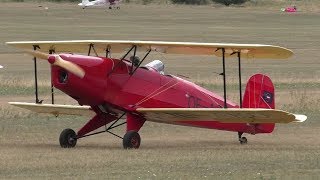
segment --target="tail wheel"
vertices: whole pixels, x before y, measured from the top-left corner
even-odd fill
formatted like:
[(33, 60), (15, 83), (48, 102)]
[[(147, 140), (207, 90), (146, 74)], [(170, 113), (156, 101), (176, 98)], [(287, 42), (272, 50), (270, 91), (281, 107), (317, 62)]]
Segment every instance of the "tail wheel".
[(140, 145), (141, 141), (141, 139), (139, 133), (135, 131), (128, 131), (125, 135), (123, 139), (123, 147), (126, 149), (131, 149), (133, 148), (138, 149)]
[(77, 143), (76, 134), (72, 129), (64, 129), (61, 133), (59, 138), (60, 146), (63, 148), (71, 148), (75, 147), (76, 143)]
[(247, 144), (247, 138), (245, 137), (241, 137), (240, 139), (239, 137), (240, 144)]

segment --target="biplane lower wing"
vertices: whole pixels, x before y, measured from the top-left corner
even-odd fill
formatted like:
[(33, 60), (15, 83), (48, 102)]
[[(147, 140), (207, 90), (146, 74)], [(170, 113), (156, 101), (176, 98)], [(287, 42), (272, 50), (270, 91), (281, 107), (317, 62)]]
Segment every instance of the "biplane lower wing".
[(222, 109), (212, 108), (138, 108), (137, 111), (143, 114), (148, 121), (170, 123), (182, 121), (217, 121), (225, 123), (279, 123), (302, 122), (307, 119), (307, 116), (303, 115), (292, 114), (281, 110), (267, 109), (257, 109), (241, 108), (243, 109), (235, 108)]
[(59, 114), (68, 115), (73, 115), (88, 116), (92, 116), (94, 115), (94, 111), (91, 110), (89, 106), (82, 106), (68, 105), (48, 104), (38, 104), (34, 103), (18, 102), (9, 102), (10, 105), (13, 105), (22, 108), (38, 113), (43, 113), (52, 114), (56, 116), (61, 115)]

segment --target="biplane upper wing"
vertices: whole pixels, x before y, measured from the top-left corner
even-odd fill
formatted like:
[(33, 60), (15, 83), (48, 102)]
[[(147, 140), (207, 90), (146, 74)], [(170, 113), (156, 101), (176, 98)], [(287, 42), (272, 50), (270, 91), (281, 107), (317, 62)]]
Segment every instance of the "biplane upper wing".
[(241, 52), (241, 57), (250, 59), (254, 58), (259, 59), (259, 58), (268, 59), (285, 59), (290, 57), (293, 53), (291, 50), (278, 46), (258, 44), (243, 44), (221, 43), (207, 43), (185, 42), (176, 42), (154, 41), (132, 41), (110, 40), (74, 40), (70, 41), (29, 41), (7, 42), (6, 44), (19, 48), (27, 50), (32, 50), (37, 46), (37, 50), (48, 53), (50, 50), (59, 53), (65, 52), (80, 53), (88, 53), (90, 48), (94, 48), (94, 51), (98, 53), (105, 53), (109, 51), (113, 53), (119, 53), (135, 45), (138, 51), (144, 51), (151, 50), (164, 53), (173, 54), (196, 55), (209, 55), (222, 56), (221, 49), (225, 48), (225, 57), (231, 56), (233, 52)]
[(10, 105), (12, 105), (29, 110), (34, 112), (41, 113), (53, 114), (53, 115), (57, 116), (61, 114), (68, 115), (73, 115), (90, 116), (94, 116), (92, 115), (96, 113), (95, 112), (91, 110), (89, 106), (82, 106), (68, 105), (48, 104), (38, 104), (34, 103), (18, 102), (9, 102)]
[(270, 109), (266, 109), (232, 108), (225, 109), (221, 108), (159, 108), (139, 108), (135, 111), (142, 113), (148, 121), (161, 122), (170, 123), (182, 121), (217, 121), (225, 123), (279, 123), (302, 122), (307, 119), (307, 116), (303, 115), (292, 114), (281, 110)]

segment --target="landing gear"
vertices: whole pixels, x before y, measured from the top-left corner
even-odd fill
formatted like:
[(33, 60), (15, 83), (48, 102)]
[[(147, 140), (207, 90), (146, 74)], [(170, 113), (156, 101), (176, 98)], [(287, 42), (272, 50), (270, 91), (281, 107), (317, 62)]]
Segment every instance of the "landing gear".
[[(138, 132), (143, 125), (145, 121), (142, 117), (125, 112), (120, 116), (112, 114), (105, 114), (101, 116), (97, 114), (90, 120), (76, 133), (71, 129), (66, 129), (61, 132), (59, 139), (60, 144), (62, 148), (72, 148), (76, 146), (77, 140), (86, 137), (91, 136), (102, 133), (109, 133), (123, 140), (123, 147), (126, 149), (130, 149), (134, 148), (135, 149), (139, 148), (141, 141), (140, 136)], [(127, 133), (122, 137), (110, 131), (111, 130), (127, 123)], [(127, 115), (127, 121), (120, 123), (117, 122), (125, 115)], [(93, 131), (103, 126), (105, 126), (105, 130), (98, 131), (94, 132)], [(107, 127), (107, 123), (111, 123), (111, 125)]]
[(64, 129), (61, 133), (59, 138), (60, 146), (63, 148), (71, 148), (75, 147), (75, 146), (77, 142), (76, 133), (71, 129)]
[(131, 149), (133, 148), (138, 149), (140, 145), (141, 141), (140, 134), (139, 136), (138, 132), (134, 131), (128, 131), (125, 135), (123, 139), (123, 147), (126, 149)]
[(246, 137), (242, 137), (243, 132), (238, 132), (238, 137), (240, 144), (247, 144), (247, 138)]

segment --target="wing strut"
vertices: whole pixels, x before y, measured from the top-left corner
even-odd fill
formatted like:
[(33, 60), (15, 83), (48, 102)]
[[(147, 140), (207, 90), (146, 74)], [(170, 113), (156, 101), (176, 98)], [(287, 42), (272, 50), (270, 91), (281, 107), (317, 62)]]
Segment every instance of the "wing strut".
[(225, 48), (222, 48), (222, 52), (223, 56), (222, 54), (223, 66), (223, 78), (224, 92), (224, 108), (227, 108), (227, 104), (226, 100), (227, 101), (226, 86), (226, 78), (225, 63)]
[[(54, 88), (52, 80), (52, 72), (51, 75), (51, 101), (53, 105), (54, 103)], [(54, 54), (55, 52), (55, 50), (51, 50), (53, 49), (49, 50), (49, 54)]]
[(222, 56), (223, 70), (223, 74), (222, 72), (223, 77), (223, 81), (224, 95), (224, 108), (227, 108), (227, 101), (226, 86), (226, 77), (225, 62), (225, 48), (218, 48), (215, 50), (217, 51), (221, 49), (222, 51)]
[(241, 80), (241, 52), (237, 52), (238, 56), (238, 64), (239, 78), (239, 92), (240, 104), (240, 108), (242, 108), (242, 89), (241, 85), (242, 87)]
[(111, 58), (111, 47), (109, 44), (106, 49), (106, 58)]
[[(35, 96), (36, 100), (35, 98), (35, 103), (40, 104), (42, 103), (42, 99), (41, 101), (39, 101), (38, 94), (38, 86), (37, 71), (37, 58), (35, 57), (33, 57), (34, 63), (34, 67), (35, 83)], [(39, 45), (33, 45), (33, 50), (35, 50), (40, 49)]]
[[(37, 65), (37, 59), (34, 55), (33, 59), (34, 63), (34, 69), (35, 85), (35, 103), (38, 104), (42, 104), (43, 100), (39, 100), (38, 82)], [(53, 85), (52, 80), (49, 81), (51, 81), (51, 103), (54, 104), (54, 89)], [(41, 48), (39, 47), (41, 46), (33, 44), (35, 45), (33, 45), (33, 50), (36, 51), (36, 50)], [(50, 49), (49, 52), (49, 54), (54, 54), (55, 52), (55, 50), (54, 49)], [(51, 75), (51, 79), (52, 79), (52, 73)]]
[[(226, 85), (226, 78), (225, 61), (225, 48), (217, 48), (216, 52), (217, 51), (221, 49), (222, 51), (222, 56), (223, 70), (223, 74), (222, 72), (223, 77), (223, 81), (224, 95), (224, 108), (227, 108), (227, 102)], [(242, 96), (241, 73), (241, 51), (237, 52), (230, 53), (232, 54), (230, 55), (237, 54), (238, 56), (238, 64), (239, 80), (239, 94), (240, 104), (240, 108), (242, 108)]]
[(133, 45), (125, 55), (121, 58), (120, 62), (117, 63), (114, 67), (108, 74), (108, 76), (115, 70), (126, 57), (135, 47), (136, 50), (136, 45)]
[(97, 57), (98, 57), (98, 55), (94, 47), (94, 44), (90, 43), (89, 45), (88, 56), (90, 56), (91, 52), (91, 50), (92, 48), (94, 52)]
[(146, 53), (144, 57), (143, 58), (132, 72), (130, 72), (130, 75), (133, 75), (135, 71), (139, 68), (143, 61), (144, 61), (151, 51), (151, 49), (149, 49)]
[(134, 60), (136, 55), (137, 47), (138, 46), (134, 45), (134, 52), (133, 59), (131, 61), (131, 68), (129, 74), (132, 74), (134, 65)]
[(240, 104), (240, 108), (242, 108), (242, 89), (241, 74), (241, 53), (240, 51), (238, 52), (234, 52), (229, 55), (237, 54), (238, 58), (238, 65), (239, 81), (239, 94)]

